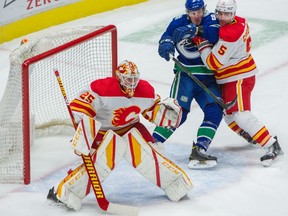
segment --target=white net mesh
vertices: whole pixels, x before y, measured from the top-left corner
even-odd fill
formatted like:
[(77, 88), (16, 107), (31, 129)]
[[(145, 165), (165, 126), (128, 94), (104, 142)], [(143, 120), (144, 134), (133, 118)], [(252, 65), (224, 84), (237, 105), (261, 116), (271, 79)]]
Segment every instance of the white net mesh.
[[(54, 48), (58, 48), (62, 45), (75, 40), (76, 45), (72, 42), (70, 46), (46, 58), (38, 60), (29, 66), (29, 94), (30, 132), (30, 143), (33, 143), (33, 135), (39, 136), (55, 134), (60, 134), (64, 132), (73, 132), (73, 128), (69, 114), (54, 73), (54, 69), (58, 69), (69, 100), (73, 99), (81, 89), (95, 79), (112, 75), (113, 68), (113, 62), (118, 60), (113, 58), (112, 51), (112, 38), (111, 31), (95, 36), (86, 40), (85, 36), (102, 27), (84, 27), (80, 29), (71, 29), (45, 36), (22, 45), (11, 53), (10, 58), (10, 70), (7, 85), (2, 99), (0, 103), (0, 183), (23, 183), (23, 173), (27, 172), (31, 169), (25, 166), (23, 156), (25, 152), (23, 148), (23, 134), (28, 132), (23, 130), (23, 104), (22, 95), (24, 86), (22, 84), (22, 67), (24, 61)], [(84, 40), (79, 43), (79, 38)]]

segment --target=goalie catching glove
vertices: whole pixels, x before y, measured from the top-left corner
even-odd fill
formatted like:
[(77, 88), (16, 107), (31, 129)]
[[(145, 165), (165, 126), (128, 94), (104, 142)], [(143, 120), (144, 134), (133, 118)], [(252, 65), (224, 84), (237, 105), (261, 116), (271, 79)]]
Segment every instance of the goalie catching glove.
[(156, 105), (155, 110), (154, 108), (152, 122), (153, 122), (158, 126), (168, 128), (177, 128), (180, 124), (182, 116), (182, 108), (178, 103), (176, 99), (171, 98), (167, 98), (163, 100), (163, 101)]

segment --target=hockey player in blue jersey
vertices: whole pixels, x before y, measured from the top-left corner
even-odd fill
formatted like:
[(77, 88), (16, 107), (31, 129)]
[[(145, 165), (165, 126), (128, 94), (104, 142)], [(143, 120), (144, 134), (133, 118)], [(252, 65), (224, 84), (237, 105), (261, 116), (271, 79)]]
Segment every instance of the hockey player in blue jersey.
[[(168, 26), (166, 30), (162, 35), (159, 41), (159, 46), (158, 51), (160, 56), (168, 61), (170, 60), (170, 54), (174, 56), (176, 48), (178, 54), (177, 59), (185, 66), (188, 71), (194, 75), (215, 95), (220, 98), (221, 94), (220, 90), (215, 80), (214, 72), (206, 68), (201, 59), (200, 54), (196, 45), (204, 38), (213, 44), (218, 41), (219, 29), (219, 24), (214, 13), (211, 13), (206, 10), (206, 5), (203, 0), (187, 0), (185, 4), (186, 13), (173, 19)], [(187, 73), (181, 72), (181, 68), (175, 64), (174, 69), (175, 77), (171, 86), (170, 95), (172, 98), (176, 98), (183, 109), (181, 124), (185, 122), (190, 111), (190, 107), (193, 99), (197, 102), (204, 114), (203, 120), (197, 132), (197, 142), (191, 141), (193, 143), (192, 152), (189, 158), (189, 162), (188, 167), (192, 169), (195, 168), (205, 168), (217, 165), (217, 157), (206, 154), (210, 144), (212, 141), (223, 116), (222, 109), (196, 82), (191, 79)], [(156, 127), (153, 132), (153, 136), (158, 145), (165, 142), (172, 134), (175, 130)]]

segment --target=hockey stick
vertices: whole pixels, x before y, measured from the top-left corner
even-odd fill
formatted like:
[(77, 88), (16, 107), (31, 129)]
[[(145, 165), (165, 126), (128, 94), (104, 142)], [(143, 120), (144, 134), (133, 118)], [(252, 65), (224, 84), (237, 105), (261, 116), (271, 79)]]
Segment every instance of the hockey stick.
[(223, 109), (228, 109), (235, 105), (235, 104), (237, 100), (237, 96), (230, 102), (225, 104), (225, 103), (214, 94), (199, 80), (182, 65), (182, 63), (181, 63), (170, 53), (169, 55), (172, 60), (187, 74), (200, 86), (203, 90), (213, 98), (216, 103), (220, 105)]
[[(130, 206), (111, 203), (106, 198), (99, 178), (92, 159), (90, 155), (85, 156), (87, 155), (82, 154), (81, 156), (91, 183), (96, 199), (100, 208), (104, 211), (109, 213), (118, 214), (124, 215), (137, 216), (139, 211), (137, 207)], [(75, 130), (77, 129), (77, 124), (74, 117), (68, 100), (67, 95), (65, 90), (58, 70), (54, 68), (54, 73), (57, 79), (60, 88), (70, 116)]]

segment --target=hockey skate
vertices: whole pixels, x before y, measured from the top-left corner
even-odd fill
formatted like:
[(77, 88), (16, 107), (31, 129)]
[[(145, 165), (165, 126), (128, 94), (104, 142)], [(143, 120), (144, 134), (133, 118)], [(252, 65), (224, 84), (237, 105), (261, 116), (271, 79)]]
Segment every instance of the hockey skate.
[(239, 135), (244, 138), (247, 142), (253, 146), (256, 146), (257, 144), (258, 143), (254, 140), (253, 139), (246, 131), (242, 130), (239, 132)]
[(202, 148), (195, 145), (195, 143), (193, 143), (192, 153), (191, 154), (189, 158), (189, 162), (188, 167), (190, 169), (203, 169), (213, 167), (217, 165), (217, 157), (206, 154), (205, 150)]
[(268, 148), (268, 150), (265, 155), (260, 158), (261, 162), (264, 167), (267, 167), (271, 165), (273, 160), (274, 160), (279, 156), (284, 154), (284, 153), (281, 148), (278, 142), (278, 141), (277, 137), (273, 137), (277, 140)]
[(47, 200), (49, 203), (49, 205), (60, 206), (66, 207), (66, 208), (71, 209), (67, 207), (68, 206), (62, 202), (58, 199), (53, 186), (53, 188), (50, 189), (47, 196)]

